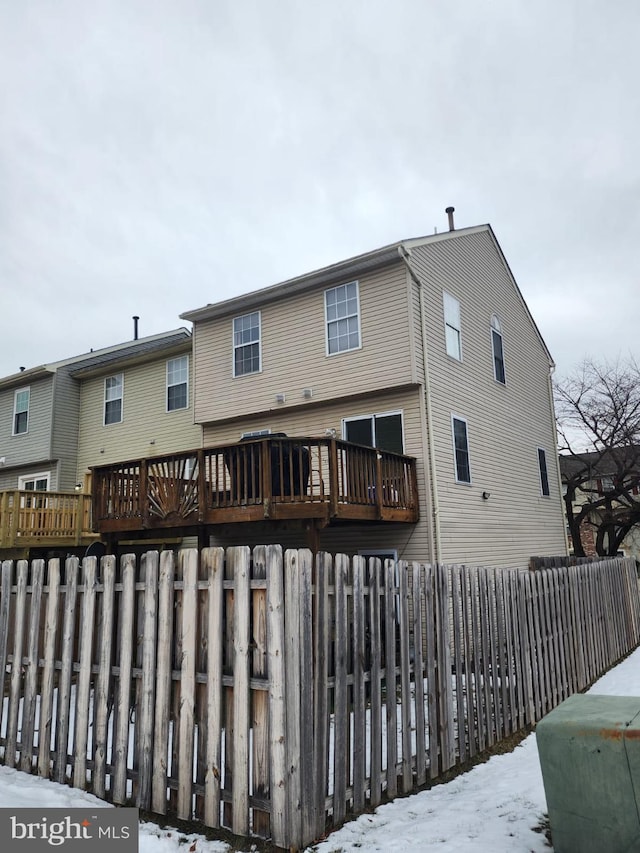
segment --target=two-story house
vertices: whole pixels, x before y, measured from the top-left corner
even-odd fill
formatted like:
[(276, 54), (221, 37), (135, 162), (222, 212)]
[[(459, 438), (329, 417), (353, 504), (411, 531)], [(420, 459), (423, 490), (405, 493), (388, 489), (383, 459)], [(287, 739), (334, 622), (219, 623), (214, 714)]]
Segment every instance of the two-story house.
[[(398, 242), (270, 287), (182, 314), (194, 327), (194, 416), (202, 427), (204, 448), (227, 447), (203, 475), (221, 506), (225, 499), (237, 507), (234, 515), (219, 514), (219, 524), (211, 528), (215, 542), (223, 544), (278, 541), (285, 545), (313, 544), (326, 550), (396, 555), (400, 558), (506, 566), (526, 566), (531, 555), (564, 554), (567, 548), (556, 446), (555, 421), (550, 379), (553, 362), (489, 225), (454, 230), (452, 220), (449, 232)], [(284, 493), (300, 496), (295, 513), (278, 511)], [(311, 513), (312, 502), (328, 496), (328, 511)], [(356, 460), (352, 446), (370, 449)], [(233, 444), (255, 449), (234, 455)]]
[(194, 425), (190, 393), (192, 379), (191, 332), (183, 327), (168, 332), (140, 338), (50, 364), (24, 370), (0, 380), (0, 554), (23, 556), (39, 547), (44, 551), (85, 547), (97, 538), (90, 529), (89, 468), (93, 465), (134, 455), (198, 446), (202, 430)]

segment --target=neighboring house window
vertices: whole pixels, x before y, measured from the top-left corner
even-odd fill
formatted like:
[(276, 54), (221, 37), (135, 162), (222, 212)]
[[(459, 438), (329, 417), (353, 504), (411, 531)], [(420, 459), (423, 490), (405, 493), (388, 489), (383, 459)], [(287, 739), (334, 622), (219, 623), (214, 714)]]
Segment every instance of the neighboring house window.
[(471, 484), (470, 459), (468, 439), (467, 422), (462, 418), (456, 416), (452, 416), (452, 426), (454, 450), (455, 470), (456, 482)]
[(343, 422), (343, 433), (345, 440), (358, 444), (398, 453), (404, 453), (402, 412), (390, 412), (346, 419)]
[(261, 371), (261, 355), (260, 351), (261, 339), (261, 321), (260, 312), (255, 312), (233, 319), (234, 373), (236, 377)]
[(46, 491), (49, 489), (50, 473), (44, 472), (19, 477), (18, 484), (19, 490), (32, 491)]
[(492, 346), (494, 369), (494, 376), (497, 381), (503, 384), (506, 382), (505, 375), (502, 332), (500, 323), (497, 316), (494, 314), (491, 319), (491, 328)]
[(358, 282), (352, 282), (325, 291), (325, 308), (326, 322), (327, 354), (331, 355), (340, 352), (356, 349), (360, 347), (360, 322)]
[(458, 300), (447, 292), (443, 292), (444, 315), (445, 325), (446, 348), (447, 354), (458, 360), (462, 360), (461, 341), (461, 331), (460, 304)]
[(15, 392), (14, 401), (13, 435), (24, 434), (28, 432), (29, 406), (30, 402), (30, 388), (23, 388)]
[(544, 496), (550, 496), (550, 492), (546, 456), (546, 451), (542, 448), (538, 448), (538, 458), (540, 479), (541, 495)]
[(122, 422), (123, 384), (123, 374), (118, 374), (105, 379), (104, 424), (107, 425)]
[[(44, 492), (48, 491), (50, 482), (50, 472), (43, 472), (34, 474), (22, 476), (18, 478), (18, 489), (22, 491), (33, 492)], [(28, 495), (24, 495), (20, 497), (20, 505), (21, 509), (41, 508), (45, 505), (45, 498)]]
[(167, 411), (171, 411), (188, 408), (188, 383), (189, 361), (188, 355), (168, 360), (166, 365), (167, 381)]

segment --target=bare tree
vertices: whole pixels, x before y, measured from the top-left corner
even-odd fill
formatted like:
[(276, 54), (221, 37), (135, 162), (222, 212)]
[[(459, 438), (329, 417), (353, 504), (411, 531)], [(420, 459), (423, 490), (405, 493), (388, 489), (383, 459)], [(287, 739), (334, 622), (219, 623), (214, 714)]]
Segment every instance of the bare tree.
[(590, 527), (593, 531), (596, 551), (601, 556), (615, 555), (630, 530), (640, 522), (640, 369), (634, 359), (612, 363), (586, 360), (572, 376), (556, 385), (556, 405), (562, 478), (566, 489), (564, 497), (567, 520), (576, 555), (585, 556), (583, 532)]

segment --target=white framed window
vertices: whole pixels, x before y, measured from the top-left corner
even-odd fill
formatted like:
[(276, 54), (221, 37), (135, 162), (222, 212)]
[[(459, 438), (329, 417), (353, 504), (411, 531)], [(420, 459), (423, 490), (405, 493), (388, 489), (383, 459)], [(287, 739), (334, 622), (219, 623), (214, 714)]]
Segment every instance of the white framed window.
[(122, 422), (123, 418), (123, 373), (105, 378), (104, 391), (104, 425), (108, 425)]
[(471, 476), (469, 447), (467, 421), (463, 418), (452, 414), (452, 431), (456, 482), (470, 485), (472, 481)]
[(38, 472), (38, 473), (20, 476), (18, 479), (18, 489), (28, 491), (49, 491), (51, 472)]
[(324, 295), (325, 299), (326, 347), (327, 356), (360, 348), (361, 342), (360, 325), (359, 282), (355, 281), (326, 290)]
[(189, 357), (186, 355), (179, 357), (167, 360), (166, 367), (167, 397), (167, 412), (188, 408)]
[(402, 454), (404, 450), (403, 421), (402, 411), (392, 411), (342, 419), (342, 434), (345, 440), (354, 443)]
[(14, 399), (13, 428), (12, 433), (14, 435), (26, 434), (28, 430), (30, 399), (30, 387), (15, 390)]
[(502, 384), (506, 384), (503, 344), (501, 325), (497, 315), (493, 314), (491, 320), (491, 334), (494, 374), (494, 379)]
[(261, 372), (261, 315), (259, 311), (234, 318), (233, 323), (233, 375), (236, 377)]
[(461, 320), (460, 303), (457, 299), (447, 292), (443, 290), (443, 300), (445, 329), (446, 351), (448, 355), (458, 360), (462, 360), (461, 333)]
[(544, 448), (538, 447), (537, 450), (540, 481), (540, 490), (541, 496), (548, 497), (550, 496), (550, 490), (546, 457), (546, 452)]
[[(18, 490), (23, 491), (40, 493), (49, 491), (50, 485), (50, 472), (39, 472), (37, 473), (20, 476), (18, 479)], [(46, 502), (46, 498), (34, 495), (20, 495), (20, 507), (23, 509), (34, 509), (43, 508)]]

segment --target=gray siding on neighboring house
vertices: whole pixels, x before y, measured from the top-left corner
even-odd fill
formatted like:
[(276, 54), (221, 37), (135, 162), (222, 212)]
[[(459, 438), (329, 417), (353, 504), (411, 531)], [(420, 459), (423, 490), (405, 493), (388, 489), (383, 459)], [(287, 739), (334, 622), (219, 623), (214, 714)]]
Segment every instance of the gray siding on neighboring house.
[[(17, 488), (18, 477), (23, 473), (18, 466), (32, 466), (34, 462), (40, 463), (51, 459), (51, 414), (53, 402), (53, 375), (28, 381), (0, 391), (0, 457), (5, 457), (4, 470), (0, 469), (1, 483), (6, 488)], [(28, 432), (13, 436), (13, 420), (15, 392), (27, 387), (30, 389)], [(57, 472), (51, 469), (55, 466), (47, 465), (46, 470), (51, 470), (52, 476), (51, 488), (57, 488)], [(45, 469), (38, 467), (38, 471)]]
[[(326, 353), (324, 293), (328, 288), (355, 280), (348, 278), (251, 309), (261, 311), (262, 372), (233, 377), (233, 318), (246, 312), (233, 313), (223, 317), (197, 323), (194, 335), (194, 347), (196, 362), (196, 391), (195, 420), (203, 424), (228, 418), (236, 418), (277, 408), (285, 410), (304, 403), (303, 390), (311, 387), (315, 402), (405, 385), (414, 381), (411, 353), (407, 344), (409, 319), (406, 267), (400, 261), (377, 272), (359, 276), (361, 348), (332, 355)], [(276, 394), (285, 394), (285, 404), (276, 403)]]
[[(550, 364), (548, 355), (489, 230), (481, 230), (413, 250), (413, 263), (425, 281), (433, 283), (425, 292), (432, 417), (436, 452), (436, 473), (443, 561), (492, 563), (500, 566), (523, 565), (523, 555), (565, 552), (564, 519), (555, 459), (556, 444), (555, 429), (549, 383)], [(467, 420), (472, 481), (470, 485), (455, 482), (452, 429), (452, 413)], [(442, 290), (459, 299), (461, 308), (462, 362), (446, 355)], [(502, 324), (506, 379), (504, 386), (494, 378), (490, 325), (494, 312)], [(541, 497), (537, 447), (546, 449), (551, 496)], [(482, 498), (483, 491), (491, 494), (487, 501)]]

